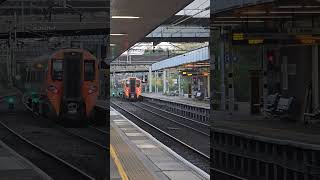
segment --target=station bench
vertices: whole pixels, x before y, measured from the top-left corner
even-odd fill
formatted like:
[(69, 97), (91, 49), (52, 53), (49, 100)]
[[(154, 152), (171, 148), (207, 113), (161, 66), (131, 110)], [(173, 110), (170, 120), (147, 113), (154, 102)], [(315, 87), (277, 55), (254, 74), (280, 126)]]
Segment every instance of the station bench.
[(267, 103), (266, 101), (267, 107), (267, 109), (265, 110), (268, 115), (274, 118), (279, 118), (281, 119), (286, 118), (290, 118), (291, 113), (292, 114), (294, 107), (294, 97), (284, 98), (286, 97), (281, 97), (281, 95), (277, 93), (278, 94), (269, 95), (267, 98)]
[(268, 109), (264, 110), (269, 114), (273, 114), (277, 108), (277, 106), (280, 96), (277, 92), (276, 94), (269, 95), (266, 100), (266, 108)]

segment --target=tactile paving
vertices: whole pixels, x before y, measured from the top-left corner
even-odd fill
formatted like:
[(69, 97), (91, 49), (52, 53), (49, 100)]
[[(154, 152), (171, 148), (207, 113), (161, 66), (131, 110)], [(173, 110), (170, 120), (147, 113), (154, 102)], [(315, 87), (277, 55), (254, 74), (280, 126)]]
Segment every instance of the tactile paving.
[(136, 155), (133, 151), (130, 151), (130, 147), (124, 141), (116, 131), (111, 126), (110, 133), (110, 141), (112, 145), (113, 145), (119, 159), (120, 160), (123, 167), (130, 180), (151, 180), (155, 179), (154, 177), (144, 165)]

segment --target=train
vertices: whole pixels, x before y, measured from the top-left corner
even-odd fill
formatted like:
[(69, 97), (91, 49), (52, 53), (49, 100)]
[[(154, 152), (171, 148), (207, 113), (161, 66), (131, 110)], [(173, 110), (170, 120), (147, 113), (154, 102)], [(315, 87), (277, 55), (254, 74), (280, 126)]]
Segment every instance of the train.
[[(40, 104), (39, 106), (45, 106), (40, 109), (46, 109), (46, 115), (57, 120), (73, 120), (89, 122), (90, 121), (97, 121), (95, 108), (99, 93), (99, 67), (97, 58), (87, 50), (83, 49), (61, 49), (53, 53), (46, 63), (47, 68), (41, 93), (45, 98), (45, 103)], [(101, 120), (100, 124), (105, 124), (104, 120)]]
[(133, 77), (129, 77), (127, 78), (122, 80), (121, 85), (122, 83), (123, 89), (123, 98), (129, 100), (142, 100), (142, 82), (139, 78)]

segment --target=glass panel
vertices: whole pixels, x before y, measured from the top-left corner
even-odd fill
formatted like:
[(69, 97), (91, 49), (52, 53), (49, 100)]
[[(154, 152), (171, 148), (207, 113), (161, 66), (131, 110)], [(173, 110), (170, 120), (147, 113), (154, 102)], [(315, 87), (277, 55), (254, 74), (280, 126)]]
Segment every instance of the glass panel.
[(63, 61), (61, 60), (53, 60), (52, 63), (52, 79), (55, 80), (62, 80), (63, 76)]
[(95, 78), (95, 65), (94, 61), (85, 61), (84, 64), (85, 68), (84, 66), (84, 80), (87, 81), (93, 81)]

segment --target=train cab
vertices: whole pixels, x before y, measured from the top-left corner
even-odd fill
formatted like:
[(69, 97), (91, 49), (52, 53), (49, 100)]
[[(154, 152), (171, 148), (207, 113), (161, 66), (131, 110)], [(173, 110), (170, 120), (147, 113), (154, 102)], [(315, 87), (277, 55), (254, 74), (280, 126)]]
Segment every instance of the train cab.
[(142, 89), (142, 85), (141, 80), (135, 77), (130, 77), (128, 78), (123, 80), (123, 91), (124, 89), (123, 95), (125, 99), (134, 100), (141, 100), (142, 96), (141, 97)]

